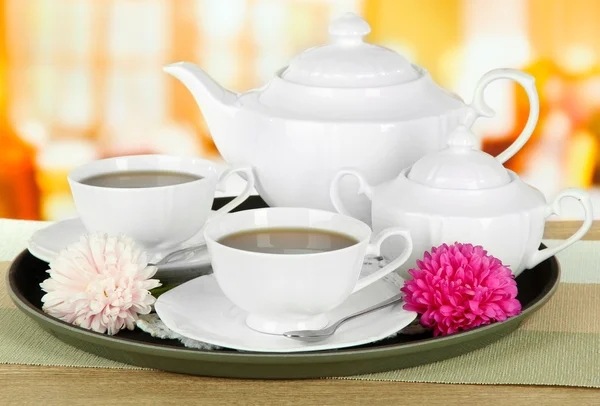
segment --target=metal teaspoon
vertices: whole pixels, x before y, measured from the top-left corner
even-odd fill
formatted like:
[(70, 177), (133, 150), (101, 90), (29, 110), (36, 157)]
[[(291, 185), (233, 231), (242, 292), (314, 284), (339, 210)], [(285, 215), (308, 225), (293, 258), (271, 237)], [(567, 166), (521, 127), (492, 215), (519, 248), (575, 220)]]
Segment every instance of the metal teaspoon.
[(206, 243), (204, 242), (199, 244), (185, 248), (174, 251), (168, 254), (160, 260), (155, 263), (151, 263), (147, 265), (160, 267), (161, 265), (165, 265), (169, 263), (174, 262), (178, 259), (180, 260), (184, 260), (189, 258), (206, 247)]
[(340, 325), (351, 319), (389, 306), (402, 301), (404, 294), (398, 294), (384, 301), (348, 316), (323, 329), (317, 330), (301, 330), (284, 332), (283, 336), (306, 342), (313, 342), (323, 340), (333, 335)]

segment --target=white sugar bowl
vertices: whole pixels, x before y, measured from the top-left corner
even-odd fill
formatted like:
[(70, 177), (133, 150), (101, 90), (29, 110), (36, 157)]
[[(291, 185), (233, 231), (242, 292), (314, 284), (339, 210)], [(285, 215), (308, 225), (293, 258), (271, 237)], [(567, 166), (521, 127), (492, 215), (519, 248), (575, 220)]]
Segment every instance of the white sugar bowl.
[[(387, 227), (398, 226), (409, 229), (414, 246), (412, 256), (400, 270), (402, 276), (409, 277), (407, 272), (431, 247), (458, 242), (479, 245), (510, 267), (516, 276), (563, 250), (582, 238), (592, 225), (593, 216), (592, 205), (588, 193), (580, 189), (565, 189), (549, 205), (540, 191), (525, 183), (513, 172), (508, 170), (494, 157), (475, 148), (476, 137), (466, 126), (458, 126), (449, 137), (448, 148), (424, 156), (411, 167), (403, 170), (398, 177), (377, 186), (370, 186), (361, 172), (352, 169), (339, 171), (333, 179), (330, 192), (332, 202), (337, 211), (344, 214), (348, 213), (338, 193), (338, 182), (347, 175), (355, 176), (360, 184), (359, 193), (368, 197), (372, 202), (372, 226), (375, 233)], [(560, 214), (560, 201), (566, 197), (576, 198), (585, 210), (585, 219), (578, 231), (557, 247), (538, 250), (548, 216)], [(382, 250), (383, 255), (392, 257), (403, 250), (401, 244), (391, 241)]]

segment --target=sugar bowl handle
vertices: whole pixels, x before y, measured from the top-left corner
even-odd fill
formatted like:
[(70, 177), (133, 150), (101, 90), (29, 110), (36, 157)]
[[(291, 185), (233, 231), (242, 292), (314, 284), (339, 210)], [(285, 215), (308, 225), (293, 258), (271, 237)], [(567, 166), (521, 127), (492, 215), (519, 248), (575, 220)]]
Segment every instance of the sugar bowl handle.
[(504, 151), (495, 158), (503, 164), (507, 161), (521, 149), (529, 139), (535, 129), (539, 115), (539, 100), (534, 77), (518, 70), (512, 69), (494, 69), (482, 76), (476, 88), (473, 101), (469, 106), (469, 110), (463, 123), (466, 127), (470, 128), (478, 117), (482, 116), (486, 117), (490, 117), (494, 116), (494, 111), (486, 103), (484, 97), (484, 89), (492, 82), (499, 79), (510, 79), (520, 84), (526, 92), (529, 100), (530, 108), (528, 119), (521, 133), (513, 143)]
[(359, 186), (358, 195), (363, 194), (370, 200), (372, 200), (373, 190), (363, 175), (358, 171), (349, 169), (345, 169), (339, 171), (334, 177), (330, 186), (330, 200), (336, 211), (341, 214), (352, 216), (352, 215), (345, 207), (339, 195), (339, 183), (344, 176), (354, 176), (359, 182)]
[(400, 255), (385, 266), (377, 271), (363, 278), (359, 279), (352, 293), (354, 293), (368, 286), (396, 270), (408, 260), (413, 250), (413, 244), (408, 230), (396, 227), (392, 227), (381, 231), (369, 245), (367, 249), (367, 255), (380, 256), (381, 245), (387, 238), (394, 236), (401, 236), (405, 241), (405, 246), (403, 251)]
[(577, 232), (570, 237), (561, 244), (556, 247), (543, 249), (534, 253), (527, 262), (526, 267), (530, 269), (573, 244), (582, 238), (588, 231), (592, 225), (593, 221), (593, 210), (591, 200), (589, 194), (583, 190), (575, 188), (570, 188), (564, 190), (555, 198), (553, 202), (546, 207), (545, 217), (547, 218), (553, 215), (560, 215), (561, 209), (561, 203), (562, 199), (569, 197), (577, 199), (584, 209), (584, 222)]

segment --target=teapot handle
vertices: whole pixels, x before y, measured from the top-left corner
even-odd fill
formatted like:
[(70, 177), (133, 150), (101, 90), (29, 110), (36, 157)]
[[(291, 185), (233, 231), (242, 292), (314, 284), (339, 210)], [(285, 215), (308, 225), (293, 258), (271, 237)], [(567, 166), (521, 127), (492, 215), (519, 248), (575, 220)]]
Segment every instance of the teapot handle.
[(563, 198), (570, 197), (577, 199), (584, 209), (584, 222), (577, 232), (562, 243), (556, 247), (543, 249), (535, 252), (529, 259), (526, 264), (526, 268), (530, 269), (573, 244), (582, 238), (588, 231), (592, 225), (593, 221), (593, 210), (591, 200), (589, 194), (583, 190), (576, 188), (570, 188), (564, 190), (556, 197), (552, 203), (546, 206), (545, 218), (547, 218), (553, 215), (560, 215), (561, 209), (561, 202)]
[(504, 151), (495, 158), (503, 164), (507, 161), (521, 149), (529, 139), (535, 129), (539, 115), (539, 100), (535, 84), (535, 78), (528, 74), (518, 70), (512, 69), (496, 69), (488, 72), (482, 76), (475, 90), (473, 102), (468, 106), (469, 110), (463, 123), (466, 127), (470, 128), (478, 117), (482, 116), (487, 117), (493, 117), (495, 113), (486, 103), (484, 97), (484, 89), (492, 82), (499, 79), (508, 79), (513, 80), (521, 85), (526, 92), (529, 100), (530, 108), (528, 119), (521, 133), (513, 143)]
[(339, 171), (334, 177), (331, 183), (330, 190), (330, 200), (336, 211), (341, 214), (352, 216), (352, 215), (345, 207), (339, 195), (339, 183), (342, 178), (348, 175), (353, 176), (359, 181), (359, 186), (358, 195), (363, 194), (370, 200), (372, 200), (373, 190), (363, 175), (355, 170), (345, 169)]

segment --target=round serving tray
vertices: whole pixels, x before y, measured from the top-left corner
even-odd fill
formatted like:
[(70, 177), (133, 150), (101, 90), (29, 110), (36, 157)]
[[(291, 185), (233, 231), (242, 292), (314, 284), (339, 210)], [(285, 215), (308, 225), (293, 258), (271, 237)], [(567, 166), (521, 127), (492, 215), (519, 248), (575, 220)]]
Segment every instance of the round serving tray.
[[(143, 367), (188, 374), (219, 377), (270, 379), (310, 378), (363, 374), (405, 368), (450, 358), (486, 346), (515, 330), (523, 320), (531, 315), (547, 302), (558, 286), (560, 273), (559, 264), (553, 256), (533, 269), (525, 271), (516, 279), (519, 291), (518, 297), (524, 309), (520, 315), (505, 321), (444, 337), (433, 338), (431, 334), (411, 335), (400, 335), (368, 345), (336, 350), (287, 354), (248, 353), (231, 350), (198, 350), (186, 348), (178, 341), (155, 338), (141, 330), (123, 331), (115, 336), (109, 336), (89, 331), (66, 323), (45, 314), (41, 309), (42, 292), (39, 285), (47, 276), (47, 264), (24, 251), (14, 261), (8, 272), (8, 292), (18, 308), (34, 320), (43, 328), (64, 342), (91, 353), (117, 361)], [(240, 209), (265, 207), (264, 201), (257, 197), (251, 197)], [(226, 199), (216, 199), (215, 208), (225, 204)]]

